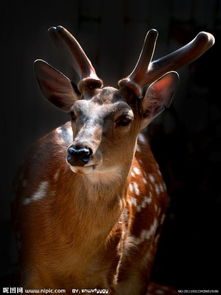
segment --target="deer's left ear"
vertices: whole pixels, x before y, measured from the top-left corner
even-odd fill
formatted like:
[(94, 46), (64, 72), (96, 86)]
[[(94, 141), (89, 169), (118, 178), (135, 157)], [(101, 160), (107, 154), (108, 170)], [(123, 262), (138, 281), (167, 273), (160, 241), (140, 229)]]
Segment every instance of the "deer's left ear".
[(173, 71), (174, 72), (169, 72), (164, 75), (159, 79), (150, 85), (147, 90), (142, 103), (143, 113), (143, 117), (142, 128), (144, 128), (157, 116), (163, 111), (170, 106), (171, 103), (179, 80), (179, 76), (178, 73)]

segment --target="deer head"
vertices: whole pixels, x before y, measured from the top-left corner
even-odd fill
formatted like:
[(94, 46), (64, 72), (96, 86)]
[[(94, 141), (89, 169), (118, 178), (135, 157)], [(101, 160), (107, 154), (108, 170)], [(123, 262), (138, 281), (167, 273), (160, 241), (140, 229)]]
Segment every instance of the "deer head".
[[(42, 60), (36, 60), (34, 64), (35, 71), (41, 90), (49, 101), (62, 110), (70, 113), (73, 132), (73, 141), (67, 150), (67, 161), (74, 172), (91, 173), (95, 170), (101, 171), (114, 168), (124, 164), (129, 166), (128, 157), (132, 159), (138, 133), (144, 128), (170, 104), (176, 88), (179, 77), (174, 70), (193, 61), (200, 56), (214, 44), (214, 38), (210, 33), (200, 32), (191, 42), (174, 52), (154, 61), (152, 59), (158, 34), (156, 30), (148, 31), (137, 63), (130, 75), (119, 81), (117, 88), (103, 86), (102, 80), (98, 77), (94, 68), (82, 48), (73, 36), (65, 28), (58, 26), (49, 29), (50, 35), (72, 53), (73, 61), (73, 67), (80, 77), (79, 82), (76, 86), (69, 78)], [(148, 85), (145, 95), (142, 89)]]

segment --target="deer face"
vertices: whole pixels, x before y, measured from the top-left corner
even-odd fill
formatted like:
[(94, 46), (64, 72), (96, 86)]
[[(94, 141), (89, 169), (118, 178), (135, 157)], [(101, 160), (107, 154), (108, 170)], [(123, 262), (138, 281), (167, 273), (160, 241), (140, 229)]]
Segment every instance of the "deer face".
[(125, 149), (127, 152), (127, 156), (132, 154), (135, 143), (137, 132), (137, 117), (135, 112), (131, 106), (127, 103), (125, 101), (117, 89), (110, 87), (105, 87), (105, 88), (97, 90), (91, 98), (86, 100), (79, 100), (74, 103), (70, 110), (73, 133), (73, 142), (69, 147), (67, 153), (67, 162), (73, 167), (82, 167), (85, 169), (79, 169), (87, 172), (96, 169), (100, 170), (113, 168), (119, 165), (125, 157)]
[[(118, 82), (118, 88), (103, 87), (103, 82), (98, 78), (90, 61), (74, 37), (65, 29), (61, 26), (49, 30), (52, 37), (63, 45), (71, 52), (74, 59), (74, 68), (80, 76), (80, 81), (76, 87), (71, 80), (42, 60), (35, 61), (35, 70), (41, 90), (48, 100), (61, 109), (70, 113), (73, 132), (73, 141), (67, 151), (67, 161), (73, 171), (86, 173), (97, 170), (109, 169), (128, 162), (132, 158), (137, 136), (140, 130), (145, 127), (171, 103), (178, 79), (178, 75), (175, 71), (169, 72), (196, 58), (212, 45), (214, 41), (210, 34), (202, 32), (191, 42), (179, 50), (156, 61), (151, 61), (158, 33), (154, 30), (150, 30), (147, 35), (137, 64), (131, 74)], [(144, 96), (142, 89), (149, 84)], [(189, 53), (190, 58), (186, 59)]]
[[(91, 98), (77, 100), (70, 109), (73, 133), (73, 142), (69, 147), (67, 153), (67, 161), (73, 167), (82, 167), (87, 168), (79, 170), (90, 171), (96, 169), (108, 169), (116, 167), (127, 162), (132, 157), (136, 141), (137, 136), (141, 128), (147, 125), (157, 113), (160, 113), (162, 109), (161, 106), (162, 102), (154, 101), (162, 98), (158, 97), (154, 99), (149, 97), (145, 99), (149, 100), (144, 104), (142, 100), (136, 100), (130, 92), (120, 90), (110, 87), (95, 90)], [(167, 93), (170, 99), (172, 93)], [(171, 73), (171, 76), (177, 77)], [(153, 85), (152, 87), (152, 96), (153, 94)], [(147, 108), (144, 113), (144, 107)], [(152, 99), (151, 104), (149, 99)]]

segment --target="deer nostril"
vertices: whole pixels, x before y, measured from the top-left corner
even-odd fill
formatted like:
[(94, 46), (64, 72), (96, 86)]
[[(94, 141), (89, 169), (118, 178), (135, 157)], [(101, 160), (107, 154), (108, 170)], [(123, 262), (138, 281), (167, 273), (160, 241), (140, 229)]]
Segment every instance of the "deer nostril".
[(74, 155), (76, 153), (76, 149), (73, 147), (69, 147), (68, 150), (68, 152), (70, 155)]
[(79, 150), (79, 154), (81, 158), (82, 156), (82, 161), (86, 164), (90, 161), (90, 157), (92, 154), (92, 150), (89, 148), (81, 148), (83, 149)]
[(68, 148), (67, 159), (67, 160), (71, 165), (82, 166), (88, 163), (90, 160), (92, 154), (92, 150), (91, 149), (87, 147), (71, 146)]

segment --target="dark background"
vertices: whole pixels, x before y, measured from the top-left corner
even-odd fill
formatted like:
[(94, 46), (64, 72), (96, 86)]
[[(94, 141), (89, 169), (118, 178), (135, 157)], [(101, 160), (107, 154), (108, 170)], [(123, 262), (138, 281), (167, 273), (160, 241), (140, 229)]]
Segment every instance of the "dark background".
[(54, 128), (67, 119), (66, 115), (56, 110), (42, 98), (34, 77), (32, 63), (37, 58), (43, 58), (68, 74), (70, 70), (49, 39), (47, 29), (51, 26), (60, 24), (68, 28), (78, 39), (95, 66), (98, 74), (105, 82), (114, 86), (118, 80), (129, 73), (134, 65), (141, 47), (147, 29), (156, 28), (160, 33), (155, 58), (174, 50), (189, 41), (201, 30), (212, 32), (216, 38), (216, 45), (196, 62), (179, 70), (181, 82), (172, 107), (150, 126), (149, 133), (153, 150), (160, 165), (167, 184), (171, 200), (152, 278), (158, 282), (175, 286), (179, 288), (192, 289), (218, 288), (221, 282), (220, 269), (220, 246), (221, 182), (220, 178), (221, 146), (221, 100), (219, 90), (221, 19), (221, 0), (167, 0), (151, 0), (75, 1), (22, 1), (7, 1), (7, 4), (1, 4), (1, 103), (1, 186), (1, 257), (0, 268), (1, 286), (17, 286), (17, 263), (14, 234), (11, 228), (10, 205), (14, 197), (11, 186), (15, 173), (29, 145), (42, 135)]

